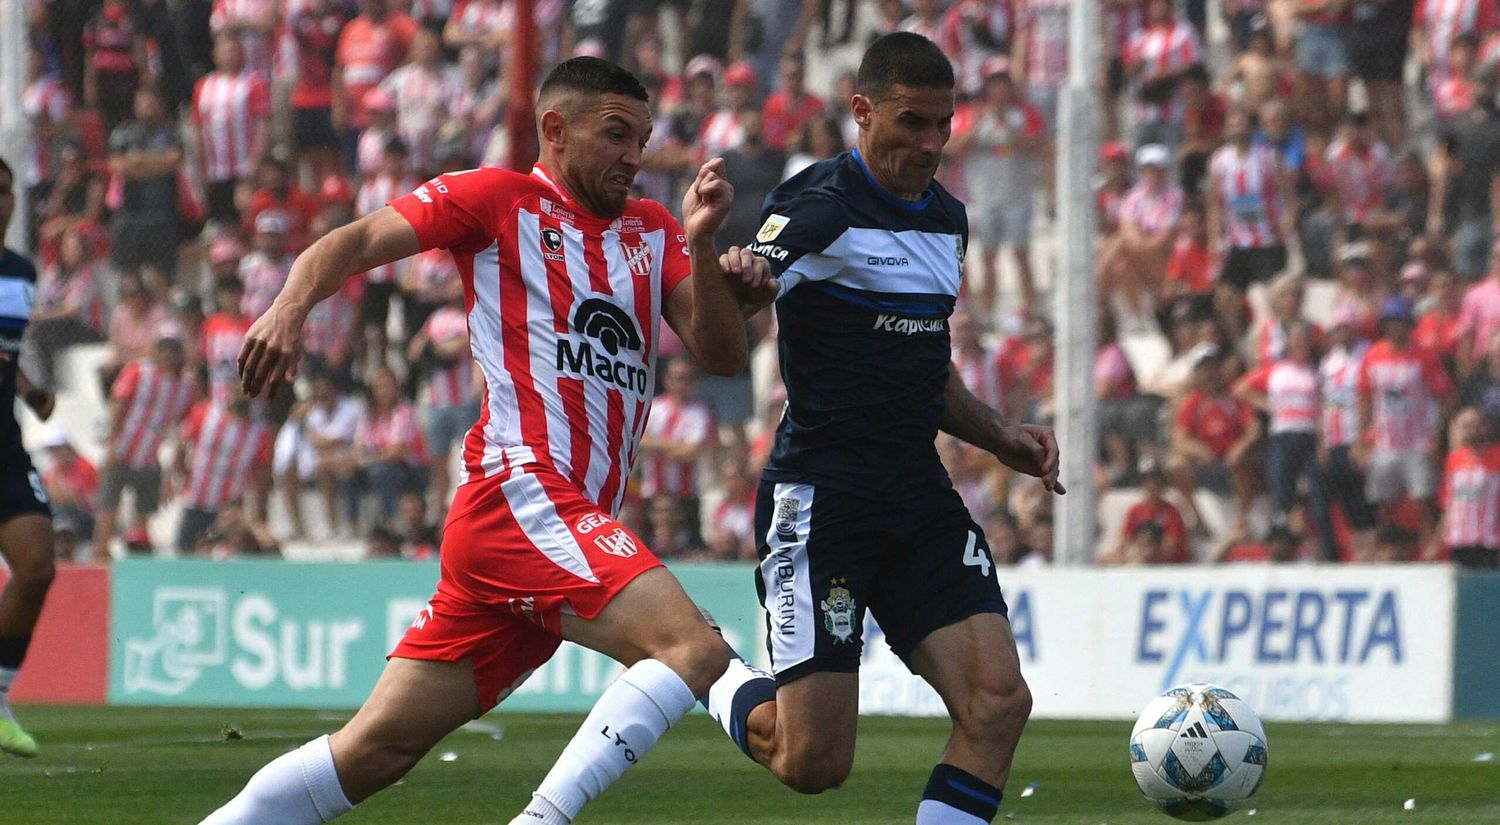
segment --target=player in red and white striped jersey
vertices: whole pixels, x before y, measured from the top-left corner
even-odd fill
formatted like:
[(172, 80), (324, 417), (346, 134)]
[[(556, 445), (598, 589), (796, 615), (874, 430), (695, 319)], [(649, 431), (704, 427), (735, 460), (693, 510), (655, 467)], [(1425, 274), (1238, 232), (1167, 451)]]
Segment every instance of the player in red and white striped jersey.
[(679, 499), (690, 533), (696, 538), (699, 533), (701, 476), (700, 461), (715, 452), (718, 446), (717, 429), (710, 406), (697, 397), (697, 369), (683, 357), (671, 359), (665, 374), (665, 392), (655, 399), (652, 413), (640, 444), (643, 497), (650, 499), (662, 494)]
[(178, 471), (182, 484), (180, 496), (184, 507), (177, 537), (177, 551), (184, 556), (193, 553), (199, 540), (212, 524), (221, 508), (240, 505), (253, 479), (269, 473), (275, 432), (268, 423), (251, 419), (249, 399), (239, 394), (225, 404), (209, 401), (199, 402), (189, 413), (181, 430), (182, 447), (178, 455)]
[(267, 148), (267, 124), (271, 112), (268, 82), (259, 75), (246, 69), (244, 50), (236, 38), (221, 35), (214, 48), (216, 70), (200, 79), (194, 90), (191, 111), (203, 179), (206, 183), (209, 218), (236, 224), (240, 221), (234, 198), (237, 183), (252, 174)]
[[(1474, 408), (1466, 408), (1456, 415), (1451, 427), (1453, 445), (1446, 460), (1439, 505), (1443, 512), (1439, 535), (1452, 560), (1469, 567), (1495, 568), (1500, 557), (1500, 446), (1489, 433), (1482, 413)], [(1436, 557), (1437, 543), (1428, 546), (1428, 557)]]
[[(568, 821), (653, 745), (727, 667), (726, 647), (646, 546), (614, 518), (646, 422), (663, 314), (709, 372), (733, 376), (748, 362), (741, 302), (764, 304), (779, 287), (765, 262), (740, 249), (721, 262), (711, 238), (727, 214), (733, 193), (718, 158), (703, 167), (683, 198), (684, 229), (659, 203), (627, 200), (652, 126), (645, 91), (631, 74), (602, 60), (574, 57), (552, 70), (538, 95), (541, 160), (528, 176), (492, 168), (445, 175), (319, 241), (299, 258), (287, 287), (249, 333), (241, 360), (244, 385), (251, 394), (279, 388), (297, 364), (301, 324), (309, 309), (357, 272), (437, 246), (452, 249), (463, 277), (473, 352), (485, 381), (484, 408), (464, 442), (465, 475), (444, 534), (439, 589), (393, 652), (371, 698), (344, 729), (273, 761), (206, 823), (320, 823), (340, 814), (402, 776), (433, 743), (502, 700), (566, 638), (624, 659), (630, 666), (605, 693), (520, 822)], [(605, 724), (629, 740), (629, 752), (596, 733)]]
[(1250, 114), (1241, 108), (1228, 113), (1225, 122), (1226, 144), (1214, 152), (1209, 165), (1210, 250), (1223, 259), (1221, 277), (1226, 282), (1244, 291), (1252, 284), (1270, 279), (1285, 266), (1286, 258), (1282, 226), (1286, 202), (1279, 159), (1271, 147), (1252, 144), (1252, 123)]
[(93, 544), (94, 557), (100, 561), (108, 560), (123, 491), (130, 488), (133, 498), (133, 514), (128, 534), (145, 534), (148, 520), (158, 507), (162, 488), (162, 471), (159, 452), (167, 437), (175, 431), (195, 398), (195, 386), (184, 372), (185, 350), (176, 327), (162, 330), (152, 358), (134, 361), (124, 366), (110, 389), (110, 430), (107, 442), (107, 456), (101, 477), (101, 494)]

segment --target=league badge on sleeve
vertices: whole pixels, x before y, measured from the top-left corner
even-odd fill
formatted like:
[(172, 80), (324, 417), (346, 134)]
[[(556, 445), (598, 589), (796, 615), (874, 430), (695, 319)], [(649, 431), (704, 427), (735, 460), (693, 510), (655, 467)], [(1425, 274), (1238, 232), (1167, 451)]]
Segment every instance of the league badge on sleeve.
[(823, 623), (825, 628), (834, 638), (837, 643), (847, 643), (852, 641), (856, 630), (855, 621), (856, 604), (851, 592), (845, 587), (835, 586), (830, 589), (828, 598), (819, 603), (823, 613)]
[(756, 240), (761, 243), (766, 243), (774, 240), (789, 223), (790, 219), (785, 216), (777, 214), (771, 214), (757, 233)]

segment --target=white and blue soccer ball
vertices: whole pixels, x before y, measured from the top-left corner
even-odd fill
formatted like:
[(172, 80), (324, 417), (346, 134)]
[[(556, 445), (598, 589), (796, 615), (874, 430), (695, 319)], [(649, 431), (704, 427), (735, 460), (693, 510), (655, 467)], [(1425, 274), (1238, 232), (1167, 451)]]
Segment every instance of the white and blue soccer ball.
[(1133, 775), (1142, 793), (1167, 814), (1186, 821), (1207, 821), (1223, 817), (1256, 792), (1262, 781), (1267, 763), (1266, 737), (1259, 717), (1246, 703), (1229, 691), (1203, 682), (1174, 687), (1146, 704), (1132, 732), (1129, 745)]

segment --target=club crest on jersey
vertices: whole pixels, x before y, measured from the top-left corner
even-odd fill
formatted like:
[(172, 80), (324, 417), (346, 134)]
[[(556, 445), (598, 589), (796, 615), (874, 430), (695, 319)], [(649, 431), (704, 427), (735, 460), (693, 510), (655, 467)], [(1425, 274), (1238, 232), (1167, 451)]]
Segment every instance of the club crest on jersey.
[(784, 215), (772, 214), (766, 220), (756, 235), (756, 241), (766, 243), (774, 240), (789, 223), (790, 219)]
[(653, 262), (650, 246), (645, 242), (632, 246), (621, 239), (620, 244), (621, 253), (627, 267), (635, 277), (649, 277)]
[(623, 528), (617, 527), (608, 534), (595, 537), (593, 541), (596, 547), (603, 552), (623, 558), (630, 558), (637, 554), (638, 549), (632, 537)]
[[(856, 604), (851, 592), (844, 587), (835, 586), (830, 589), (828, 597), (819, 603), (823, 613), (823, 623), (826, 631), (834, 637), (836, 643), (847, 643), (852, 641), (856, 630), (855, 623)], [(842, 580), (834, 579), (835, 584)]]

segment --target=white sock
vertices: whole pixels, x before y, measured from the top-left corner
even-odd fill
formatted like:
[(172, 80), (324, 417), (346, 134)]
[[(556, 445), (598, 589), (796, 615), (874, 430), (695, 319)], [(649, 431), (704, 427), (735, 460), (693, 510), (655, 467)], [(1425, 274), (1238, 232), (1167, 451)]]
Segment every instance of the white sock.
[(989, 821), (980, 817), (953, 807), (940, 801), (931, 799), (925, 799), (920, 802), (915, 821), (916, 825), (990, 825)]
[(645, 659), (632, 666), (606, 690), (535, 793), (532, 804), (512, 822), (521, 825), (565, 825), (578, 815), (583, 806), (600, 795), (654, 746), (659, 738), (692, 708), (696, 700), (690, 687), (670, 668), (657, 660)]
[(710, 688), (707, 699), (709, 713), (724, 729), (734, 743), (749, 755), (747, 734), (748, 716), (761, 702), (775, 699), (776, 684), (771, 674), (753, 666), (736, 656), (732, 656), (725, 672)]
[(327, 734), (271, 761), (252, 777), (240, 794), (205, 819), (200, 825), (316, 825), (327, 822), (353, 809), (339, 785)]
[(6, 668), (0, 668), (0, 718), (14, 721), (14, 717), (8, 702), (8, 693), (18, 672), (16, 669)]

